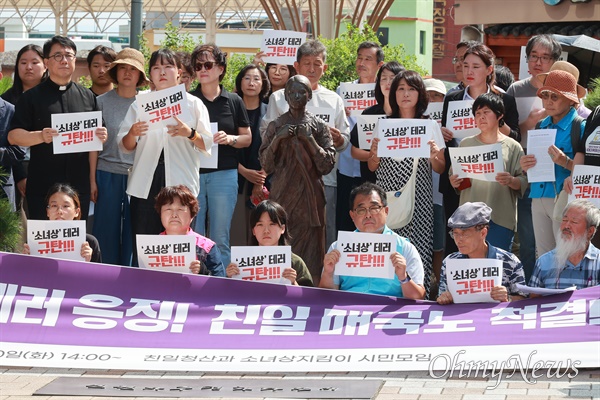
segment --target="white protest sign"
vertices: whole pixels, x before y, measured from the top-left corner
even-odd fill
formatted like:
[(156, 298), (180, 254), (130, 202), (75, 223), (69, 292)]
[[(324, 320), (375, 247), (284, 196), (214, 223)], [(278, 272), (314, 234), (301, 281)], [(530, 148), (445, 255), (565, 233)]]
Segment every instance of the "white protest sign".
[(434, 120), (439, 123), (441, 123), (442, 119), (443, 111), (443, 102), (430, 102), (425, 112), (425, 115), (428, 115), (430, 119)]
[(393, 252), (396, 252), (396, 240), (394, 235), (390, 235), (371, 233), (352, 232), (340, 231), (337, 238), (336, 248), (341, 254), (339, 262), (335, 266), (334, 275), (357, 276), (375, 278), (393, 279), (395, 272), (390, 257)]
[(555, 182), (555, 165), (548, 152), (549, 147), (555, 143), (556, 129), (539, 129), (537, 130), (528, 130), (527, 143), (528, 155), (534, 155), (536, 160), (536, 165), (527, 171), (528, 183), (540, 182)]
[[(218, 151), (219, 145), (213, 142), (210, 153), (211, 154), (207, 154), (203, 152), (200, 153), (201, 161), (201, 168), (212, 169), (218, 169)], [(210, 128), (211, 134), (215, 135), (218, 131), (218, 123), (214, 122), (210, 122)]]
[(486, 259), (446, 259), (446, 279), (448, 290), (452, 295), (454, 303), (463, 303), (496, 302), (491, 297), (490, 293), (493, 287), (502, 285), (503, 260), (484, 258)]
[(297, 50), (306, 40), (307, 33), (303, 32), (276, 30), (265, 30), (262, 37), (261, 50), (264, 54), (262, 58), (263, 62), (268, 63), (289, 65), (293, 65), (297, 58)]
[(102, 143), (95, 133), (97, 128), (102, 126), (102, 111), (95, 111), (91, 112), (51, 114), (51, 126), (58, 131), (58, 136), (53, 136), (53, 154), (59, 154), (74, 153), (94, 151), (101, 151), (103, 147)]
[(573, 189), (572, 193), (568, 196), (568, 203), (576, 199), (584, 199), (592, 202), (595, 206), (600, 208), (600, 167), (587, 165), (575, 165), (572, 173)]
[(378, 157), (392, 157), (396, 158), (419, 157), (429, 158), (430, 154), (430, 148), (427, 142), (434, 137), (433, 135), (431, 122), (435, 123), (435, 121), (424, 119), (391, 118), (393, 119), (379, 119), (377, 126), (377, 136), (380, 140), (378, 145), (377, 154)]
[(318, 117), (322, 119), (329, 127), (335, 127), (335, 111), (333, 108), (323, 107), (319, 107), (307, 105), (306, 110)]
[(60, 259), (83, 261), (84, 259), (81, 255), (81, 249), (83, 244), (86, 240), (86, 230), (85, 221), (79, 220), (64, 221), (60, 220), (51, 221), (47, 220), (27, 220), (27, 242), (30, 248), (30, 254)]
[(504, 166), (502, 154), (502, 145), (499, 143), (488, 145), (453, 148), (448, 148), (452, 164), (453, 174), (457, 174), (459, 178), (470, 178), (484, 181), (495, 182), (496, 175), (500, 172), (504, 172)]
[(351, 116), (355, 116), (360, 115), (363, 110), (376, 104), (375, 93), (375, 83), (370, 83), (364, 84), (344, 82), (340, 84), (340, 93), (343, 100), (345, 109), (349, 111)]
[[(542, 101), (540, 97), (535, 96), (535, 97), (515, 97), (519, 119), (519, 124), (523, 123), (529, 116), (532, 111), (538, 111), (543, 109)], [(521, 143), (525, 145), (527, 144), (528, 131), (524, 131), (526, 132), (521, 132)], [(528, 147), (524, 147), (525, 149)]]
[(141, 235), (139, 233), (136, 237), (138, 257), (138, 263), (141, 268), (163, 271), (181, 273), (191, 273), (189, 268), (192, 261), (196, 260), (196, 240), (195, 236), (189, 235)]
[(176, 121), (171, 117), (176, 116), (181, 120), (185, 122), (192, 122), (192, 117), (187, 105), (187, 94), (185, 89), (185, 85), (182, 84), (158, 91), (136, 94), (136, 100), (138, 107), (138, 117), (140, 121), (144, 121), (148, 123), (151, 130), (160, 127), (164, 128), (168, 125), (175, 125)]
[(450, 101), (448, 104), (448, 108), (446, 118), (446, 127), (453, 131), (454, 138), (460, 139), (480, 133), (480, 130), (476, 126), (474, 117), (472, 113), (472, 108), (473, 100), (462, 100), (458, 101)]
[(287, 279), (282, 277), (283, 271), (287, 268), (291, 268), (291, 246), (231, 246), (231, 262), (237, 264), (241, 274), (232, 277), (236, 279), (258, 281), (285, 284), (292, 283)]
[(358, 115), (356, 124), (360, 149), (369, 150), (371, 146), (371, 142), (375, 135), (375, 131), (377, 123), (377, 121), (381, 118), (386, 116), (383, 114), (381, 115)]

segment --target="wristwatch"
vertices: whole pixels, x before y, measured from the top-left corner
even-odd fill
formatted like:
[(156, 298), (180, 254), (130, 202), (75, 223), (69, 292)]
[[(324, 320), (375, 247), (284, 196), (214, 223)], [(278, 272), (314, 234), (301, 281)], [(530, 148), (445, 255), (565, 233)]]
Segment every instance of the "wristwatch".
[(237, 136), (233, 136), (233, 141), (231, 145), (233, 147), (236, 145), (237, 141)]
[(192, 140), (195, 139), (196, 131), (194, 128), (191, 128), (191, 133), (189, 137), (188, 135), (188, 139)]
[(408, 283), (411, 279), (410, 276), (407, 275), (405, 279), (401, 280), (400, 281), (401, 285), (402, 284)]

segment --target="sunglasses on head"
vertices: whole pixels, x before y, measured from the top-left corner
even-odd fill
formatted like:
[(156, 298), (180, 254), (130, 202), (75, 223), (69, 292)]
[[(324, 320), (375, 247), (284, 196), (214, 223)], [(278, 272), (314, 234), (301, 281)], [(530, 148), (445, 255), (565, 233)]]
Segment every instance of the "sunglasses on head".
[(206, 62), (197, 62), (194, 67), (195, 71), (201, 71), (202, 69), (203, 68), (207, 70), (208, 71), (212, 69), (215, 66), (216, 62), (208, 61)]

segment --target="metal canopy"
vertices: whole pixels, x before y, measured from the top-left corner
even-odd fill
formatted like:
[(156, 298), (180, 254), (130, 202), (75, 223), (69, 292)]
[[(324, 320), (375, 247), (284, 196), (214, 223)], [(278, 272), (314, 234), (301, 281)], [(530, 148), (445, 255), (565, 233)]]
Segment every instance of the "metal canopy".
[[(146, 14), (146, 26), (152, 25), (152, 18), (170, 21), (175, 15), (179, 15), (179, 22), (206, 22), (217, 30), (230, 22), (240, 22), (249, 30), (261, 29), (265, 21), (270, 20), (275, 28), (297, 30), (296, 22), (307, 20), (319, 32), (314, 22), (319, 8), (320, 0), (143, 0), (143, 9)], [(0, 24), (19, 18), (29, 31), (36, 30), (42, 22), (52, 19), (55, 23), (55, 33), (66, 34), (75, 30), (78, 22), (93, 20), (97, 31), (101, 33), (105, 32), (121, 19), (131, 19), (131, 0), (2, 0), (0, 4), (1, 19)], [(372, 26), (378, 26), (394, 0), (333, 0), (337, 26), (343, 21), (351, 22), (357, 24), (365, 20)]]

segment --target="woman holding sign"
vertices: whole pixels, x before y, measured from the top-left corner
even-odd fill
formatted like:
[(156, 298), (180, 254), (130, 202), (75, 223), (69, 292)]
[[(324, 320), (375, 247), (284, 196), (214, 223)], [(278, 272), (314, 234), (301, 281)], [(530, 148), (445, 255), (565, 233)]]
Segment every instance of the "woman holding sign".
[[(504, 115), (505, 124), (499, 129), (503, 134), (520, 142), (521, 138), (518, 120), (518, 115), (515, 98), (502, 92), (495, 85), (495, 74), (494, 67), (495, 56), (491, 49), (481, 43), (475, 42), (468, 46), (463, 58), (463, 80), (467, 86), (466, 88), (448, 93), (445, 98), (442, 115), (442, 131), (447, 147), (457, 147), (460, 140), (457, 136), (461, 129), (475, 128), (474, 123), (470, 120), (472, 103), (468, 103), (465, 108), (459, 111), (469, 111), (467, 117), (453, 118), (448, 116), (451, 102), (473, 101), (482, 94), (490, 92), (498, 95), (502, 98), (505, 110)], [(445, 154), (446, 163), (445, 170), (440, 176), (440, 190), (444, 197), (444, 207), (446, 216), (452, 215), (459, 204), (459, 198), (449, 180), (448, 170), (451, 164), (448, 150)], [(452, 239), (447, 235), (446, 240), (446, 254), (458, 251)], [(454, 125), (454, 130), (449, 128), (452, 121), (463, 121)], [(471, 136), (477, 133), (476, 131), (465, 136)]]
[(502, 99), (493, 93), (486, 93), (479, 96), (475, 101), (472, 109), (477, 127), (482, 132), (477, 135), (465, 138), (461, 142), (459, 147), (469, 147), (482, 146), (499, 143), (502, 147), (502, 155), (504, 171), (496, 173), (495, 182), (466, 178), (460, 179), (457, 174), (452, 174), (449, 178), (451, 185), (458, 190), (465, 181), (470, 181), (470, 186), (460, 191), (460, 205), (469, 202), (485, 202), (492, 210), (487, 237), (488, 243), (510, 252), (517, 220), (516, 210), (518, 197), (522, 197), (528, 185), (527, 178), (523, 173), (519, 162), (524, 153), (520, 144), (511, 138), (501, 133), (501, 128), (504, 124), (504, 115), (505, 111)]
[[(377, 74), (375, 90), (375, 94), (376, 104), (364, 110), (361, 115), (374, 115), (389, 116), (392, 112), (391, 106), (389, 100), (390, 88), (395, 76), (406, 69), (396, 61), (392, 61), (382, 65)], [(367, 150), (361, 149), (359, 142), (358, 124), (355, 124), (351, 132), (351, 145), (352, 143), (351, 153), (352, 157), (360, 161), (361, 176), (363, 181), (376, 182), (375, 174), (368, 168), (368, 160), (371, 153)]]
[[(252, 235), (251, 244), (261, 246), (285, 246), (290, 244), (290, 234), (286, 228), (287, 220), (287, 214), (283, 207), (279, 204), (269, 200), (264, 200), (251, 212), (250, 221), (252, 228)], [(310, 272), (307, 267), (302, 258), (293, 253), (291, 254), (291, 268), (286, 268), (282, 273), (282, 277), (287, 279), (294, 285), (314, 287)], [(230, 263), (227, 267), (226, 271), (228, 278), (240, 274), (240, 269), (236, 263)]]
[[(432, 271), (433, 239), (433, 204), (432, 181), (432, 167), (438, 172), (444, 169), (444, 160), (436, 142), (441, 143), (443, 140), (438, 129), (438, 134), (433, 136), (438, 140), (430, 140), (430, 158), (409, 158), (397, 159), (390, 157), (377, 157), (379, 138), (373, 139), (368, 160), (368, 164), (371, 171), (375, 171), (377, 183), (387, 192), (393, 191), (397, 192), (406, 186), (412, 176), (416, 173), (416, 184), (414, 192), (414, 209), (412, 219), (405, 226), (393, 230), (401, 236), (408, 238), (417, 249), (421, 257), (425, 274), (424, 285), (428, 296)], [(394, 79), (391, 85), (389, 98), (392, 111), (390, 118), (402, 118), (419, 119), (423, 118), (429, 102), (424, 83), (420, 75), (415, 71), (401, 71)]]
[[(163, 187), (180, 184), (184, 184), (196, 195), (199, 191), (200, 152), (209, 152), (212, 145), (212, 137), (209, 133), (209, 119), (207, 109), (199, 99), (187, 93), (182, 89), (185, 96), (181, 106), (187, 107), (192, 117), (191, 121), (182, 121), (176, 115), (168, 119), (168, 125), (139, 121), (144, 110), (137, 104), (142, 101), (139, 97), (130, 107), (121, 126), (118, 137), (119, 147), (125, 153), (136, 151), (127, 186), (127, 192), (130, 196), (131, 217), (133, 241), (133, 262), (137, 264), (136, 234), (158, 234), (163, 230), (159, 217), (154, 210), (156, 196)], [(160, 49), (152, 53), (150, 60), (150, 79), (158, 91), (175, 87), (181, 74), (181, 62), (170, 49)]]
[(228, 264), (230, 260), (230, 232), (232, 219), (237, 200), (238, 188), (238, 149), (250, 146), (252, 139), (248, 117), (244, 103), (239, 96), (226, 90), (221, 83), (227, 69), (227, 54), (215, 45), (207, 44), (198, 46), (192, 51), (191, 60), (199, 83), (197, 89), (191, 93), (200, 99), (207, 107), (210, 118), (210, 122), (217, 125), (213, 138), (218, 147), (217, 165), (210, 168), (203, 167), (200, 171), (200, 192), (198, 196), (200, 211), (196, 219), (194, 230), (202, 235), (210, 231), (210, 237), (217, 243), (222, 254), (224, 263)]
[(224, 266), (221, 260), (221, 254), (215, 242), (195, 232), (191, 228), (191, 222), (198, 212), (199, 208), (198, 202), (196, 197), (185, 185), (179, 185), (162, 188), (156, 198), (155, 208), (160, 216), (161, 222), (165, 230), (160, 235), (186, 235), (195, 237), (196, 241), (196, 260), (192, 261), (189, 268), (192, 273), (199, 274), (217, 276), (225, 276)]
[[(52, 221), (64, 220), (68, 221), (81, 219), (81, 205), (78, 193), (70, 185), (58, 183), (51, 187), (46, 197), (46, 211), (48, 219)], [(101, 251), (97, 239), (90, 234), (86, 234), (86, 240), (81, 247), (81, 256), (87, 262), (102, 263)], [(23, 254), (30, 254), (30, 246), (25, 242), (23, 250)]]

